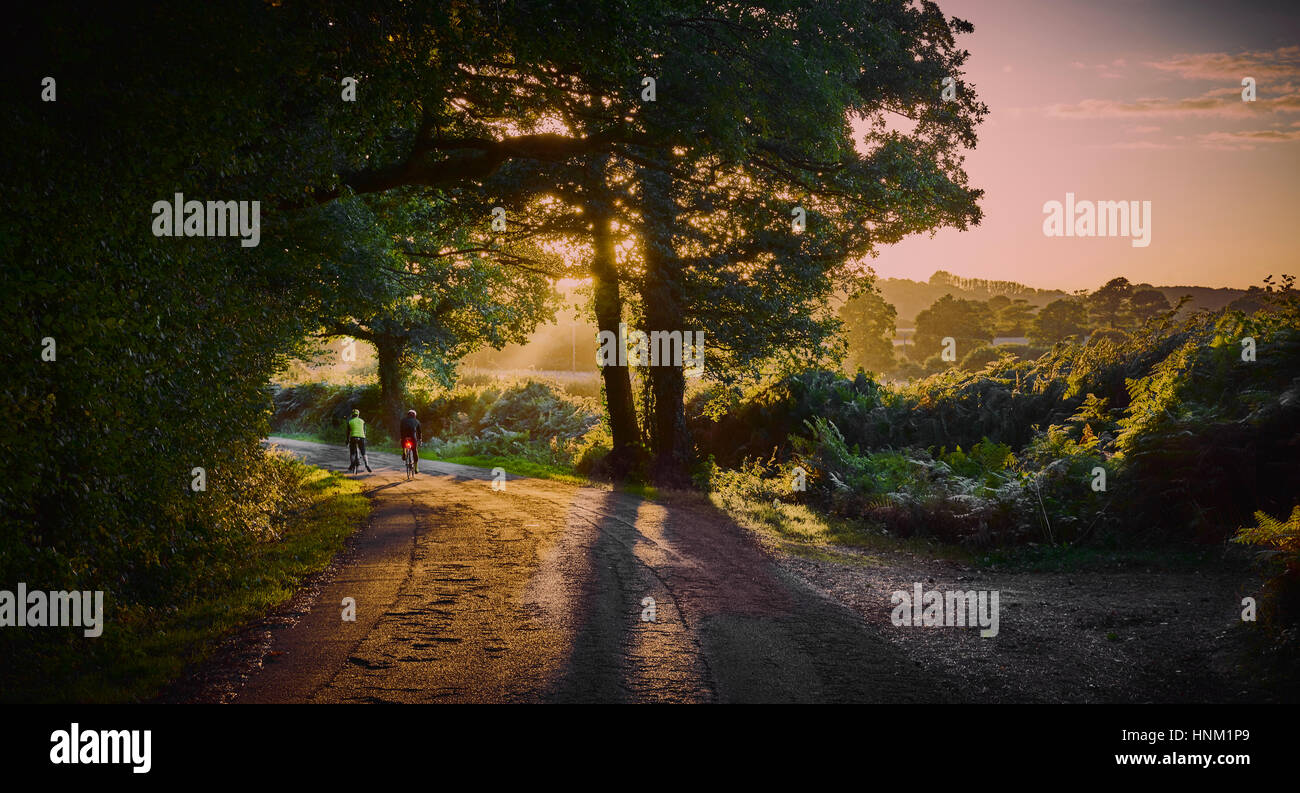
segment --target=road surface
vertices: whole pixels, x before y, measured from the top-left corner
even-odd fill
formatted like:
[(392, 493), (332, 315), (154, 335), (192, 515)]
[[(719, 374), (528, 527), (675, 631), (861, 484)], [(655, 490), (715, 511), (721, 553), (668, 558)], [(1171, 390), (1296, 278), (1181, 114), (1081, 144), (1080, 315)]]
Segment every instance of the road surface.
[[(397, 456), (371, 452), (372, 474), (360, 474), (374, 503), (371, 521), (355, 538), (354, 547), (299, 620), (275, 629), (263, 665), (248, 678), (235, 702), (881, 702), (958, 700), (952, 683), (925, 673), (858, 616), (781, 570), (749, 536), (701, 496), (677, 493), (655, 502), (611, 490), (514, 476), (496, 491), (488, 470), (425, 460), (420, 477), (408, 483)], [(341, 471), (348, 465), (344, 447), (273, 438), (272, 442), (314, 464)], [(355, 599), (355, 621), (343, 620), (343, 599)]]

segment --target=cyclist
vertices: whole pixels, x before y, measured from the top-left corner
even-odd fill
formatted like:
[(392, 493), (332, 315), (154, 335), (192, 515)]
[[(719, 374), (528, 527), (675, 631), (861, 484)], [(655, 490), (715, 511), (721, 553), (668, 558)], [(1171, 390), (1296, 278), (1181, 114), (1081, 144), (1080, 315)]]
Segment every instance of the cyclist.
[(350, 418), (347, 422), (348, 432), (348, 446), (350, 457), (354, 462), (350, 467), (350, 471), (355, 469), (355, 461), (359, 455), (365, 466), (367, 472), (372, 472), (366, 455), (365, 442), (365, 422), (360, 417), (359, 409), (353, 409)]
[(418, 466), (419, 461), (418, 452), (419, 445), (422, 441), (421, 428), (420, 422), (416, 419), (416, 411), (412, 409), (407, 412), (406, 416), (402, 421), (400, 425), (401, 438), (403, 442), (410, 437), (413, 441), (412, 451), (414, 458), (414, 467), (415, 473), (419, 473)]

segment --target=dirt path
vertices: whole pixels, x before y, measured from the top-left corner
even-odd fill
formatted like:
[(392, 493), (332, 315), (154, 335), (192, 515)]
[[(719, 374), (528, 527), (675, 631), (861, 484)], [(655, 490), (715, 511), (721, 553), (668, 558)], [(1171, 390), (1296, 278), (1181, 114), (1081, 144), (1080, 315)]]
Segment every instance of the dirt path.
[[(944, 701), (962, 699), (958, 686), (943, 672), (921, 670), (877, 628), (777, 564), (719, 510), (689, 495), (653, 503), (622, 493), (533, 479), (509, 478), (504, 491), (494, 491), (486, 470), (433, 462), (422, 463), (425, 474), (408, 483), (395, 455), (370, 454), (375, 473), (362, 475), (375, 502), (371, 520), (342, 562), (297, 605), (295, 614), (269, 622), (259, 664), (232, 698), (239, 702), (622, 701)], [(343, 448), (276, 438), (272, 441), (312, 463), (341, 471), (347, 465)], [(341, 602), (349, 597), (356, 601), (356, 621), (343, 621)], [(646, 598), (654, 598), (655, 620), (643, 621)]]
[[(1287, 697), (1261, 681), (1245, 661), (1251, 652), (1240, 620), (1242, 596), (1259, 594), (1260, 576), (1236, 563), (1182, 570), (1159, 569), (1130, 564), (1065, 573), (988, 570), (952, 562), (892, 554), (865, 565), (822, 559), (782, 558), (781, 564), (827, 596), (852, 608), (927, 672), (957, 678), (967, 698), (982, 702), (1173, 703), (1283, 702)], [(957, 627), (893, 628), (890, 620), (892, 591), (911, 591), (918, 581), (925, 590), (1000, 591), (1000, 620), (998, 637), (985, 640), (975, 631)]]

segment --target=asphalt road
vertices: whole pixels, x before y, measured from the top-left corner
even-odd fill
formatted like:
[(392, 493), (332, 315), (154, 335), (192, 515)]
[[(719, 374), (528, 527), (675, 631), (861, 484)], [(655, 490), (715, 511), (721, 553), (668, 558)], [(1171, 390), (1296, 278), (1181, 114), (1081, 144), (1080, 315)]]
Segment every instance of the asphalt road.
[[(374, 503), (371, 522), (357, 534), (353, 550), (299, 620), (276, 629), (263, 665), (248, 678), (235, 702), (623, 702), (627, 701), (828, 702), (946, 701), (962, 698), (953, 684), (920, 670), (858, 615), (814, 592), (775, 564), (742, 529), (697, 494), (676, 494), (654, 502), (610, 490), (511, 476), (502, 490), (494, 490), (488, 470), (426, 461), (417, 480), (407, 482), (398, 456), (371, 452), (372, 474), (360, 474)], [(316, 465), (343, 471), (348, 462), (345, 448), (274, 438), (270, 441)], [(355, 622), (342, 619), (345, 597), (356, 600)]]

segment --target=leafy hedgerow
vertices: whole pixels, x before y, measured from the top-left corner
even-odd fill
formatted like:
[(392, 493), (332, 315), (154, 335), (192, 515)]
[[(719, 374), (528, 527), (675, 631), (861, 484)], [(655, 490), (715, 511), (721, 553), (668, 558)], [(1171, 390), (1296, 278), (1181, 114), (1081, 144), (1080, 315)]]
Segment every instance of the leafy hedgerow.
[(1274, 569), (1275, 575), (1265, 584), (1261, 615), (1265, 624), (1280, 625), (1295, 623), (1300, 617), (1300, 505), (1296, 505), (1287, 519), (1277, 519), (1260, 510), (1254, 514), (1257, 526), (1239, 528), (1232, 541), (1257, 548), (1262, 561)]
[[(717, 419), (692, 410), (693, 429), (703, 454), (723, 466), (737, 466), (747, 459), (769, 459), (768, 468), (796, 459), (811, 470), (808, 496), (836, 513), (876, 520), (891, 531), (937, 534), (967, 542), (1191, 539), (1218, 543), (1257, 510), (1286, 510), (1300, 483), (1300, 300), (1286, 277), (1265, 309), (1248, 316), (1236, 311), (1202, 312), (1176, 325), (1169, 314), (1152, 320), (1139, 332), (1102, 334), (1085, 344), (1060, 344), (1032, 362), (1004, 355), (979, 372), (948, 371), (899, 387), (880, 386), (862, 373), (852, 380), (833, 372), (811, 371), (785, 378)], [(1242, 355), (1253, 344), (1256, 356)]]
[[(431, 452), (445, 456), (512, 457), (567, 467), (592, 463), (610, 443), (594, 399), (573, 396), (547, 382), (529, 380), (515, 383), (498, 382), (430, 392), (414, 391), (409, 402), (416, 411)], [(380, 443), (385, 439), (381, 425), (378, 386), (342, 386), (314, 383), (276, 390), (272, 428), (278, 432), (303, 432), (323, 438), (343, 438), (343, 422), (355, 407), (370, 421), (370, 432)]]

